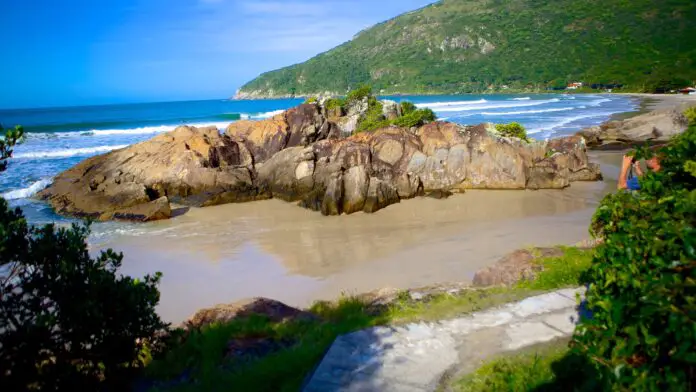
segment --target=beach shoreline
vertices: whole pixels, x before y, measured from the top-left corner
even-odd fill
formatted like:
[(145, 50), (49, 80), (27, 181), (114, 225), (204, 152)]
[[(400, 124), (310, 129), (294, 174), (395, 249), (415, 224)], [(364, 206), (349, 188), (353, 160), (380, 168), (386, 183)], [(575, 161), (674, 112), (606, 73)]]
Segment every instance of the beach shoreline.
[(668, 109), (683, 110), (689, 106), (696, 105), (696, 95), (672, 94), (659, 94), (637, 93), (612, 93), (608, 95), (617, 95), (635, 98), (639, 103), (639, 108), (637, 111), (618, 113), (611, 116), (610, 120), (623, 120), (656, 110), (663, 110)]
[[(182, 321), (199, 309), (252, 297), (268, 297), (299, 307), (305, 307), (318, 300), (332, 300), (343, 294), (357, 294), (387, 287), (404, 289), (448, 282), (469, 282), (478, 269), (491, 265), (507, 253), (520, 248), (536, 246), (570, 245), (587, 238), (591, 218), (602, 197), (615, 189), (622, 153), (592, 151), (591, 159), (602, 164), (603, 182), (575, 183), (565, 190), (517, 191), (469, 191), (444, 200), (421, 198), (405, 201), (373, 214), (358, 214), (336, 217), (325, 217), (279, 200), (271, 200), (194, 209), (184, 215), (165, 222), (154, 222), (143, 225), (146, 236), (115, 236), (95, 245), (95, 250), (111, 247), (125, 254), (123, 272), (136, 277), (162, 270), (164, 274), (161, 286), (162, 298), (158, 311), (164, 319), (174, 322)], [(637, 95), (642, 109), (663, 108), (682, 103), (681, 99)]]

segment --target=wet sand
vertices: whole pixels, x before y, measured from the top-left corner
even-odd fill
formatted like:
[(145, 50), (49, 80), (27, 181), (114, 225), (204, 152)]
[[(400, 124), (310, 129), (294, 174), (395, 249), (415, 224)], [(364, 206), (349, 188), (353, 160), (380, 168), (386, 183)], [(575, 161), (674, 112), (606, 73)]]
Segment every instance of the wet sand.
[(150, 223), (138, 226), (141, 235), (112, 235), (97, 248), (110, 247), (125, 253), (122, 272), (134, 276), (163, 271), (159, 312), (164, 319), (174, 322), (182, 321), (198, 309), (247, 297), (262, 296), (277, 299), (296, 306), (305, 306), (318, 299), (334, 299), (342, 293), (364, 292), (384, 287), (406, 288), (451, 281), (469, 281), (479, 268), (493, 263), (504, 254), (520, 247), (571, 244), (587, 238), (590, 219), (601, 197), (615, 187), (621, 153), (592, 153), (602, 164), (606, 180), (602, 182), (574, 183), (566, 190), (520, 191), (472, 191), (443, 200), (420, 198), (405, 201), (373, 214), (327, 217), (279, 200), (227, 205), (191, 210), (186, 214), (168, 221)]
[(610, 118), (613, 120), (622, 120), (652, 111), (656, 110), (669, 109), (684, 110), (691, 106), (696, 106), (696, 95), (672, 94), (655, 94), (633, 93), (615, 93), (615, 95), (623, 95), (631, 97), (639, 101), (639, 109), (633, 112), (617, 113)]

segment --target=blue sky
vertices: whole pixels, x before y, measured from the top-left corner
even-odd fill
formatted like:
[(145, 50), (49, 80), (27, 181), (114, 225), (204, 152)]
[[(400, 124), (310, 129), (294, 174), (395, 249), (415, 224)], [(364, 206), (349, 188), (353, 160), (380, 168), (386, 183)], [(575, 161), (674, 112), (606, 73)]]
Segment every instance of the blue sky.
[(433, 0), (178, 0), (0, 0), (0, 108), (96, 104), (218, 98), (230, 97), (240, 85), (263, 72), (303, 61), (348, 40), (360, 30), (397, 15), (430, 4)]

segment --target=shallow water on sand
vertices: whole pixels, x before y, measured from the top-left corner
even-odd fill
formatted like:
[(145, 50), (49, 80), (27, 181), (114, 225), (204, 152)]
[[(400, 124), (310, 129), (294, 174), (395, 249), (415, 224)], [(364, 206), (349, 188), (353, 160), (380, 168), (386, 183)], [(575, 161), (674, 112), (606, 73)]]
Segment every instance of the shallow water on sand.
[(111, 234), (93, 242), (95, 249), (112, 247), (125, 253), (123, 272), (137, 276), (158, 271), (163, 272), (159, 312), (163, 318), (177, 323), (201, 308), (253, 296), (271, 297), (295, 306), (304, 306), (318, 299), (332, 299), (344, 292), (362, 292), (384, 287), (405, 288), (450, 281), (469, 281), (478, 268), (491, 264), (504, 254), (520, 247), (535, 245), (571, 244), (587, 238), (590, 219), (602, 195), (614, 188), (620, 154), (602, 153), (601, 159), (607, 181), (574, 184), (566, 190), (520, 191), (472, 191), (443, 200), (420, 198), (404, 201), (373, 214), (327, 217), (279, 200), (272, 200), (195, 209), (172, 220), (140, 225), (144, 234), (139, 236)]

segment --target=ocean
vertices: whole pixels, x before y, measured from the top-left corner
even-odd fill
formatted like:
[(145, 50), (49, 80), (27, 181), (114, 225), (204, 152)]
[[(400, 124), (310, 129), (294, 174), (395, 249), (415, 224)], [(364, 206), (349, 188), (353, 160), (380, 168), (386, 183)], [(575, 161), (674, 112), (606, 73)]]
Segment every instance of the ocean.
[[(25, 141), (15, 149), (7, 171), (0, 175), (0, 194), (14, 206), (20, 206), (31, 223), (69, 223), (70, 219), (58, 216), (44, 203), (32, 200), (32, 196), (49, 184), (55, 175), (88, 157), (143, 141), (158, 133), (168, 131), (179, 125), (216, 126), (222, 130), (231, 122), (241, 119), (261, 119), (270, 117), (302, 102), (300, 99), (246, 101), (220, 100), (48, 108), (0, 110), (0, 121), (6, 128), (21, 124), (27, 133)], [(505, 123), (516, 121), (524, 124), (532, 138), (543, 139), (571, 133), (584, 127), (601, 123), (616, 113), (633, 111), (638, 108), (638, 102), (631, 98), (611, 95), (580, 95), (545, 94), (541, 95), (425, 96), (384, 97), (396, 100), (410, 100), (419, 106), (432, 108), (440, 119), (466, 124), (477, 124), (482, 122)], [(112, 232), (114, 224), (101, 224), (94, 227), (96, 234)], [(123, 230), (122, 223), (118, 230)]]

